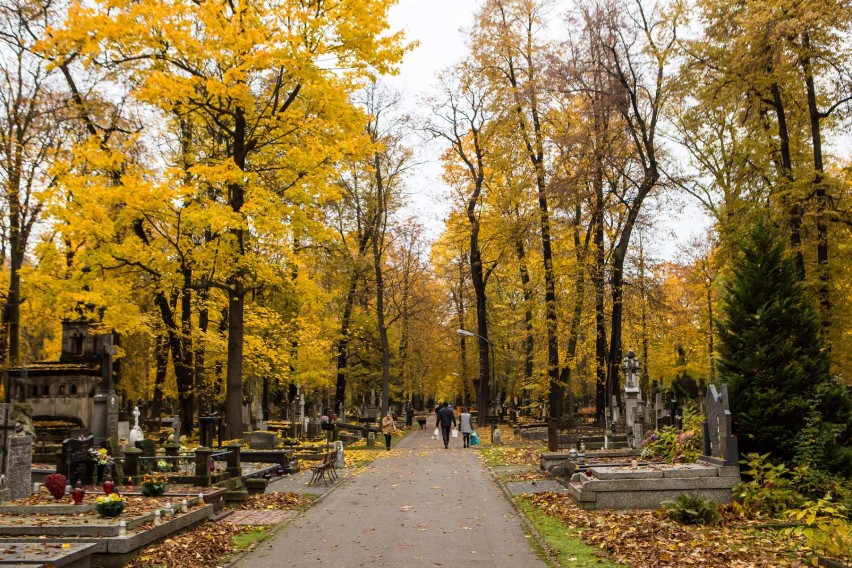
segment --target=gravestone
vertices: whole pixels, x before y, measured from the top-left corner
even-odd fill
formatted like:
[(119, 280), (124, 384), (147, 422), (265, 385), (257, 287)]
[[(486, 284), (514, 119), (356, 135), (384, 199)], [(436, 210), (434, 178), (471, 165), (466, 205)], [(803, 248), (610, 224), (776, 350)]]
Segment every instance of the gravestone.
[(92, 485), (94, 482), (94, 463), (91, 458), (90, 454), (90, 450), (94, 448), (94, 436), (89, 436), (83, 439), (67, 439), (62, 442), (62, 447), (61, 454), (57, 469), (57, 472), (65, 475), (70, 485), (74, 486), (77, 481), (81, 481), (83, 485)]
[(143, 440), (136, 442), (136, 447), (143, 451), (142, 456), (147, 458), (156, 457), (156, 445), (153, 439), (144, 439)]
[(223, 417), (217, 416), (204, 416), (198, 418), (199, 422), (199, 442), (201, 446), (210, 448), (213, 447), (214, 440), (218, 440), (218, 446), (221, 447), (221, 438)]
[(715, 385), (708, 385), (705, 401), (706, 420), (702, 425), (704, 455), (702, 459), (719, 465), (738, 466), (738, 445), (736, 437), (732, 434), (732, 420), (728, 397), (728, 385), (723, 383), (718, 391)]
[(273, 449), (277, 446), (278, 440), (277, 436), (275, 432), (259, 431), (254, 431), (249, 434), (249, 448), (254, 449), (269, 450)]
[(33, 443), (31, 437), (24, 435), (11, 435), (8, 442), (9, 448), (9, 459), (5, 475), (9, 492), (9, 499), (16, 499), (28, 497), (32, 494), (32, 451)]
[(342, 441), (338, 440), (334, 441), (335, 461), (334, 467), (337, 469), (341, 469), (345, 467), (344, 450), (344, 445)]

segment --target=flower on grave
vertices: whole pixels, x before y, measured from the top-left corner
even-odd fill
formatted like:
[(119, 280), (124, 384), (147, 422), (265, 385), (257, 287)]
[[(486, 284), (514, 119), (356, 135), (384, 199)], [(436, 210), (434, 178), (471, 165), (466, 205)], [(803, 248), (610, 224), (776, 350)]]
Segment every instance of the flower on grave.
[(108, 452), (106, 448), (101, 448), (97, 449), (93, 448), (89, 448), (89, 456), (90, 460), (94, 462), (98, 465), (105, 466), (113, 466), (113, 458)]
[(124, 510), (127, 500), (116, 493), (111, 494), (97, 497), (95, 507), (100, 515), (106, 517), (114, 517), (119, 515)]
[(327, 415), (323, 415), (320, 419), (321, 423), (323, 423), (324, 424), (329, 422), (329, 418)]
[(156, 467), (158, 471), (167, 471), (170, 469), (170, 465), (168, 461), (164, 459), (159, 459), (156, 463)]
[(168, 476), (162, 473), (156, 472), (144, 475), (140, 486), (142, 494), (146, 496), (158, 496), (163, 494), (169, 482)]
[(96, 504), (104, 504), (118, 502), (126, 502), (125, 498), (116, 493), (111, 494), (97, 497)]

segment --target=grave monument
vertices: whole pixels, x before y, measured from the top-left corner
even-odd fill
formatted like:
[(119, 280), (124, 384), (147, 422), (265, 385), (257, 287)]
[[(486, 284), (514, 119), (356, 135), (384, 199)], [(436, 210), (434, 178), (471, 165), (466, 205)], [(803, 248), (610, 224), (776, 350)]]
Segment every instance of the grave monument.
[(128, 439), (128, 447), (136, 447), (136, 443), (141, 441), (145, 439), (144, 433), (139, 425), (139, 420), (140, 412), (138, 406), (135, 406), (132, 414), (134, 418), (134, 425), (129, 434)]
[(702, 424), (703, 444), (703, 451), (702, 460), (721, 466), (738, 466), (738, 445), (736, 437), (732, 433), (731, 415), (728, 397), (728, 384), (722, 384), (718, 390), (715, 385), (708, 385), (705, 400), (706, 421)]

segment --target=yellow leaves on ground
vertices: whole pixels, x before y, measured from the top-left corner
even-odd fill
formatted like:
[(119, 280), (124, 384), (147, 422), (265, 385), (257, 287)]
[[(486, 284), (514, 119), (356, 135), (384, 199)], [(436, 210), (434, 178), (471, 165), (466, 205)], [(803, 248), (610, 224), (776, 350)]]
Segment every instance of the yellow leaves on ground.
[(654, 511), (581, 511), (568, 496), (551, 493), (542, 493), (526, 497), (536, 507), (579, 531), (580, 538), (587, 543), (605, 550), (612, 559), (630, 566), (655, 568), (689, 566), (712, 568), (719, 567), (748, 567), (799, 568), (807, 565), (806, 555), (809, 551), (801, 546), (800, 542), (783, 537), (773, 530), (760, 531), (750, 528), (679, 525), (663, 519)]

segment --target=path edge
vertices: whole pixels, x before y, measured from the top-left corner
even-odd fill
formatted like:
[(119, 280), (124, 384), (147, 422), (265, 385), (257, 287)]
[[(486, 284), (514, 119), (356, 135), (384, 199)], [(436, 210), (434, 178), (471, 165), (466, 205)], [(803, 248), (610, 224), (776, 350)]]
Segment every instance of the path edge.
[(223, 568), (232, 568), (258, 547), (296, 521), (304, 515), (316, 505), (322, 502), (325, 498), (351, 479), (354, 474), (353, 470), (324, 492), (311, 502), (310, 506), (300, 511), (290, 519), (284, 522), (271, 526), (269, 533), (264, 539), (253, 543), (241, 551), (229, 557), (228, 561), (220, 566)]
[[(501, 490), (504, 496), (512, 506), (523, 523), (526, 531), (534, 538), (539, 548), (544, 554), (545, 558), (543, 558), (548, 565), (555, 568), (564, 568), (558, 557), (557, 553), (550, 547), (529, 519), (518, 507), (516, 500), (511, 494), (504, 482), (501, 481), (493, 468), (486, 463), (483, 458), (483, 463), (490, 473), (495, 482)], [(479, 458), (482, 459), (481, 453)]]

